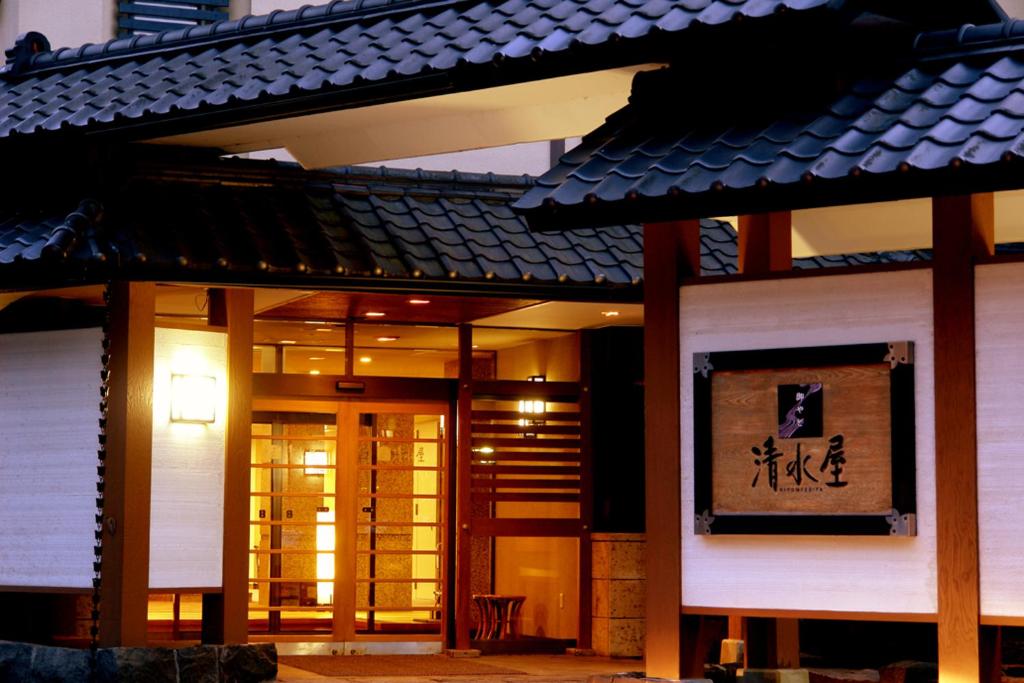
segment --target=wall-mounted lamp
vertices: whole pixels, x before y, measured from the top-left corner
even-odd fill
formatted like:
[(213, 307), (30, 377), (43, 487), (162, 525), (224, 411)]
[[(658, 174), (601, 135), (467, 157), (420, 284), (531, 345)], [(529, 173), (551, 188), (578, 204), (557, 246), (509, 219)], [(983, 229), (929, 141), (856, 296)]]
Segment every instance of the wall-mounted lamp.
[(325, 451), (305, 451), (303, 463), (305, 466), (304, 473), (308, 475), (326, 475), (326, 470), (325, 468), (328, 463), (328, 453)]
[(212, 376), (181, 374), (171, 374), (171, 409), (170, 422), (177, 423), (209, 424), (216, 422), (216, 405), (217, 401), (216, 378)]
[[(523, 415), (536, 415), (546, 413), (546, 402), (542, 400), (532, 400), (528, 399), (518, 401), (519, 413)], [(544, 420), (540, 419), (533, 419), (521, 418), (519, 421), (519, 427), (536, 426), (544, 426)], [(526, 380), (530, 382), (546, 382), (546, 375), (531, 375)], [(527, 432), (523, 434), (523, 438), (536, 438), (538, 434), (531, 432)]]

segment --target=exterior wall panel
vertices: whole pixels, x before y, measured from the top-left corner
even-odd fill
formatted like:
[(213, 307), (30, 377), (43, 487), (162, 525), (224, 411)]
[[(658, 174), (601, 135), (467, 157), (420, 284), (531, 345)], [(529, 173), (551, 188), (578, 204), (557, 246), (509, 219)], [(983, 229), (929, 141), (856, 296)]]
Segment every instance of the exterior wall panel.
[(986, 616), (1024, 616), (1024, 583), (1020, 580), (1024, 567), (1024, 551), (1020, 544), (1020, 517), (1024, 484), (1024, 393), (1020, 390), (1024, 382), (1024, 318), (1021, 314), (1021, 302), (1024, 297), (1024, 264), (981, 265), (976, 271), (976, 310), (978, 466), (980, 580), (981, 613)]
[(0, 520), (0, 587), (92, 588), (96, 499), (102, 333), (98, 328), (0, 335)]
[[(150, 587), (155, 588), (209, 588), (221, 586), (222, 569), (226, 403), (226, 335), (218, 332), (157, 328), (155, 333), (152, 498), (150, 548)], [(215, 377), (217, 394), (215, 422), (211, 424), (171, 423), (170, 381), (173, 373), (196, 373)]]
[[(682, 502), (683, 601), (685, 606), (745, 609), (830, 611), (914, 614), (934, 614), (937, 610), (934, 438), (934, 403), (931, 272), (924, 270), (715, 284), (686, 287), (681, 289), (682, 417)], [(915, 349), (918, 534), (911, 538), (800, 536), (694, 536), (692, 353), (697, 352), (762, 349), (875, 342), (912, 339)]]

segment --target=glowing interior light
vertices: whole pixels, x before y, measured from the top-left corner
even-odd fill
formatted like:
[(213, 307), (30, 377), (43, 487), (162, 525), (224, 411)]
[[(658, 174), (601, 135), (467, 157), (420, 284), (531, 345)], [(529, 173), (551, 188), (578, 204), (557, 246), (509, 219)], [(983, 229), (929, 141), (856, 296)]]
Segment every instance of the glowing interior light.
[(358, 359), (362, 363), (367, 364), (372, 362), (372, 357), (367, 356), (363, 356)]
[(545, 401), (537, 400), (519, 400), (519, 412), (523, 414), (537, 414), (545, 412)]
[(617, 317), (620, 315), (620, 311), (611, 310), (607, 311), (601, 311), (601, 315), (607, 318), (613, 317)]
[(311, 375), (317, 375), (321, 374), (321, 371), (319, 370), (310, 370), (309, 373)]
[(376, 341), (383, 343), (398, 341), (400, 337), (396, 336), (381, 336), (376, 338)]
[(325, 467), (328, 463), (328, 453), (325, 451), (311, 451), (305, 451), (303, 463), (305, 466), (304, 473), (308, 475), (325, 475), (327, 471)]
[(322, 508), (316, 512), (316, 551), (317, 601), (318, 605), (328, 605), (333, 604), (334, 590), (333, 581), (335, 576), (334, 571), (334, 562), (335, 540), (334, 528), (335, 516), (334, 511), (326, 508)]
[(284, 339), (279, 341), (280, 344), (285, 345), (293, 345), (297, 343), (295, 340), (292, 340)]
[(365, 317), (376, 318), (385, 317), (385, 312), (371, 311), (364, 313)]
[(216, 404), (217, 398), (215, 377), (202, 375), (171, 374), (171, 422), (182, 423), (199, 423), (208, 424), (216, 421)]

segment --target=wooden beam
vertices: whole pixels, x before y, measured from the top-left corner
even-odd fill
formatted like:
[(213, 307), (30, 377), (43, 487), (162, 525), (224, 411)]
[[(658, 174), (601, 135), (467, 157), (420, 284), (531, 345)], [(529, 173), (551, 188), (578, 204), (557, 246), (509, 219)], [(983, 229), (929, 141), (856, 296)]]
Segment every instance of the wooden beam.
[(457, 496), (456, 509), (457, 541), (456, 545), (455, 648), (459, 650), (470, 650), (470, 628), (472, 592), (472, 526), (471, 486), (472, 434), (473, 364), (472, 351), (473, 331), (471, 325), (463, 324), (458, 329), (459, 359), (457, 413), (457, 450), (455, 471)]
[(939, 681), (945, 683), (979, 680), (981, 673), (979, 633), (979, 589), (975, 356), (975, 331), (974, 256), (990, 253), (994, 242), (994, 201), (990, 195), (939, 197), (933, 198), (933, 274), (936, 476)]
[[(690, 221), (650, 224), (644, 226), (645, 310), (645, 463), (647, 568), (646, 583), (646, 626), (645, 669), (649, 677), (676, 678), (693, 676), (702, 677), (704, 672), (684, 671), (683, 647), (695, 647), (696, 643), (685, 643), (681, 633), (682, 577), (681, 534), (680, 348), (679, 285), (683, 278), (700, 273), (700, 221)], [(692, 656), (685, 661), (697, 661)]]
[(147, 641), (151, 475), (152, 467), (152, 411), (155, 309), (155, 284), (116, 282), (110, 286), (109, 356), (109, 381), (104, 496), (99, 641), (102, 646), (145, 646)]
[(210, 291), (210, 308), (209, 325), (227, 327), (227, 372), (229, 393), (225, 445), (223, 544), (223, 563), (221, 613), (222, 629), (220, 642), (233, 644), (244, 643), (248, 640), (248, 577), (250, 459), (252, 387), (252, 364), (254, 292), (248, 289), (215, 289)]
[(785, 211), (739, 216), (738, 233), (738, 269), (740, 273), (753, 274), (787, 271), (792, 270), (792, 212)]

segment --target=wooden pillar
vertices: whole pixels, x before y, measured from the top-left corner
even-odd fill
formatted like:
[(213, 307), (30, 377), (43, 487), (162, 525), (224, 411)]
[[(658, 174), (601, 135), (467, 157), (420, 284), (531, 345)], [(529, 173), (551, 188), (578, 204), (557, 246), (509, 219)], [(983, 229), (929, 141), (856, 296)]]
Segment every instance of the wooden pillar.
[(594, 513), (593, 457), (592, 394), (592, 337), (584, 331), (580, 336), (580, 396), (579, 400), (581, 433), (580, 492), (580, 532), (578, 544), (578, 601), (577, 620), (578, 626), (576, 647), (580, 650), (590, 650), (592, 646), (592, 600), (593, 596), (592, 545), (591, 537)]
[(248, 289), (210, 289), (209, 325), (227, 329), (227, 347), (228, 406), (225, 445), (222, 592), (220, 596), (204, 596), (203, 623), (203, 641), (234, 644), (248, 641), (248, 596), (251, 411), (252, 395), (252, 363), (254, 292)]
[(106, 434), (99, 640), (101, 646), (146, 646), (147, 636), (152, 450), (152, 411), (155, 308), (155, 284), (114, 282), (110, 289), (108, 412)]
[(471, 507), (472, 413), (472, 371), (473, 367), (472, 348), (472, 325), (464, 324), (459, 326), (459, 359), (457, 413), (457, 451), (455, 472), (456, 478), (456, 522), (457, 526), (455, 620), (456, 641), (454, 646), (458, 650), (469, 650), (471, 643), (470, 638), (472, 558)]
[(696, 675), (703, 677), (703, 672), (684, 671), (681, 607), (682, 599), (681, 513), (685, 513), (681, 507), (680, 382), (680, 338), (679, 287), (683, 276), (700, 274), (700, 226), (697, 220), (644, 225), (645, 389), (645, 439), (646, 539), (647, 545), (645, 670), (649, 677), (676, 678)]
[[(788, 211), (738, 216), (738, 269), (740, 273), (761, 275), (773, 272), (784, 272), (792, 269), (792, 214)], [(748, 629), (743, 616), (729, 616), (729, 637), (743, 639), (748, 662), (771, 668), (799, 668), (799, 621), (795, 619), (784, 619), (759, 620), (760, 628)], [(754, 658), (750, 659), (749, 652), (754, 652)]]
[(989, 194), (933, 198), (933, 275), (937, 544), (939, 683), (959, 683), (979, 680), (982, 673), (979, 638), (979, 589), (976, 416), (974, 256), (994, 253), (994, 198)]
[(760, 273), (786, 271), (792, 269), (792, 217), (790, 211), (739, 216), (738, 235), (738, 270), (743, 273)]

